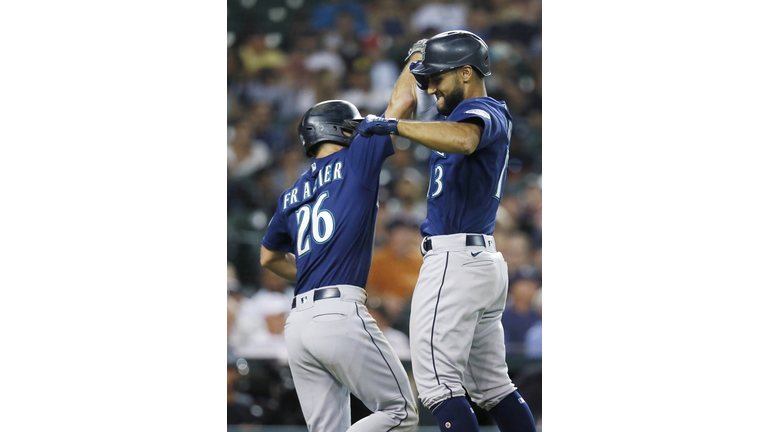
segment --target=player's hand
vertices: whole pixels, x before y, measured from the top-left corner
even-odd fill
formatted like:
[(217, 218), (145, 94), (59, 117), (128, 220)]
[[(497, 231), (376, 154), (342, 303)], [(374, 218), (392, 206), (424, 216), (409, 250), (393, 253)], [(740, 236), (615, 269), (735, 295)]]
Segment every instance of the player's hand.
[[(416, 80), (418, 88), (423, 91), (427, 91), (428, 87), (428, 79), (425, 75), (420, 75), (412, 74)], [(413, 71), (414, 69), (422, 64), (422, 60), (413, 62), (409, 65), (410, 71)]]
[(422, 40), (417, 41), (409, 50), (405, 60), (406, 60), (410, 59), (411, 55), (416, 52), (421, 53), (423, 57), (425, 47), (428, 40), (429, 39), (420, 39)]
[(370, 137), (374, 135), (383, 135), (396, 134), (398, 133), (397, 128), (398, 120), (393, 118), (388, 118), (378, 117), (370, 114), (358, 124), (357, 129), (359, 134), (364, 137)]

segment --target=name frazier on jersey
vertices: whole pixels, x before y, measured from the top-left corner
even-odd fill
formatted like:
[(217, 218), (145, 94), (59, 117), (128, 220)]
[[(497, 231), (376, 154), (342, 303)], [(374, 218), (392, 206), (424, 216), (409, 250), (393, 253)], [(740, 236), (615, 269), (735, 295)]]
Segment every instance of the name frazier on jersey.
[[(288, 206), (299, 202), (302, 202), (313, 196), (319, 186), (321, 187), (332, 181), (339, 180), (343, 178), (341, 170), (343, 166), (343, 162), (339, 161), (334, 164), (330, 164), (322, 168), (311, 189), (309, 181), (304, 182), (301, 188), (303, 190), (303, 198), (299, 201), (298, 196), (298, 191), (300, 187), (297, 186), (285, 194), (283, 199), (284, 203), (283, 211), (288, 207)], [(316, 166), (313, 162), (312, 167), (313, 173), (316, 169)]]

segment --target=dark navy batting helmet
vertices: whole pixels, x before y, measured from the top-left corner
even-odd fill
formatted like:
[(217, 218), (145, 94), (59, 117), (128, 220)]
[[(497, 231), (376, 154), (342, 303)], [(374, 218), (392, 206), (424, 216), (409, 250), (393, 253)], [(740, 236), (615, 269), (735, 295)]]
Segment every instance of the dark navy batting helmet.
[(461, 67), (465, 65), (470, 65), (484, 76), (491, 76), (488, 45), (478, 36), (468, 31), (447, 31), (430, 38), (426, 43), (424, 50), (422, 64), (410, 71), (420, 82), (427, 82), (429, 75), (443, 72)]
[[(363, 120), (358, 110), (352, 103), (341, 100), (331, 100), (316, 104), (305, 113), (298, 127), (298, 132), (307, 156), (311, 158), (316, 154), (318, 144), (330, 141), (348, 147), (357, 134), (355, 121)], [(344, 131), (351, 133), (350, 137), (345, 135)]]

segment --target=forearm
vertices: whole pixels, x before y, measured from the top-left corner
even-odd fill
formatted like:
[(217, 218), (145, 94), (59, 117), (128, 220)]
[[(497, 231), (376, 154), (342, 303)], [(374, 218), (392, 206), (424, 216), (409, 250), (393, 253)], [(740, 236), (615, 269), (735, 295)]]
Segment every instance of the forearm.
[(412, 54), (406, 63), (396, 83), (388, 106), (384, 116), (390, 118), (395, 118), (399, 119), (410, 118), (417, 105), (417, 95), (416, 91), (417, 85), (416, 80), (410, 72), (409, 66), (411, 62), (421, 60), (422, 54), (417, 52)]
[(294, 254), (290, 253), (270, 251), (262, 246), (261, 262), (261, 266), (292, 282), (297, 282), (297, 269)]
[(400, 120), (397, 125), (397, 133), (401, 136), (418, 142), (426, 147), (439, 152), (452, 153), (470, 154), (478, 147), (481, 130), (478, 126), (470, 123), (441, 121), (439, 122), (426, 122), (410, 121)]

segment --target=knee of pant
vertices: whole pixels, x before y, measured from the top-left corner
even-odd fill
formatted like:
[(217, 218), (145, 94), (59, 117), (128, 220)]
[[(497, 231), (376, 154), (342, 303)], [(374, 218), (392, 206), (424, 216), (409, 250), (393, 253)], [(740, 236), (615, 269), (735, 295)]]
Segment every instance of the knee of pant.
[(401, 399), (398, 404), (391, 406), (384, 410), (388, 412), (388, 414), (398, 420), (399, 422), (396, 430), (405, 432), (415, 430), (418, 423), (418, 415), (415, 403), (409, 400), (406, 404), (403, 404)]
[(402, 404), (398, 410), (394, 412), (390, 412), (394, 417), (398, 423), (397, 424), (393, 431), (402, 432), (411, 432), (415, 431), (418, 425), (418, 414), (414, 405), (409, 403), (403, 410)]
[(510, 394), (515, 390), (501, 394), (497, 394), (491, 397), (480, 398), (476, 399), (473, 396), (473, 402), (475, 402), (478, 406), (484, 410), (488, 411), (495, 407), (498, 403)]
[(407, 432), (412, 432), (417, 430), (418, 424), (418, 414), (415, 409), (408, 409), (408, 416), (403, 420), (398, 429), (398, 431)]

